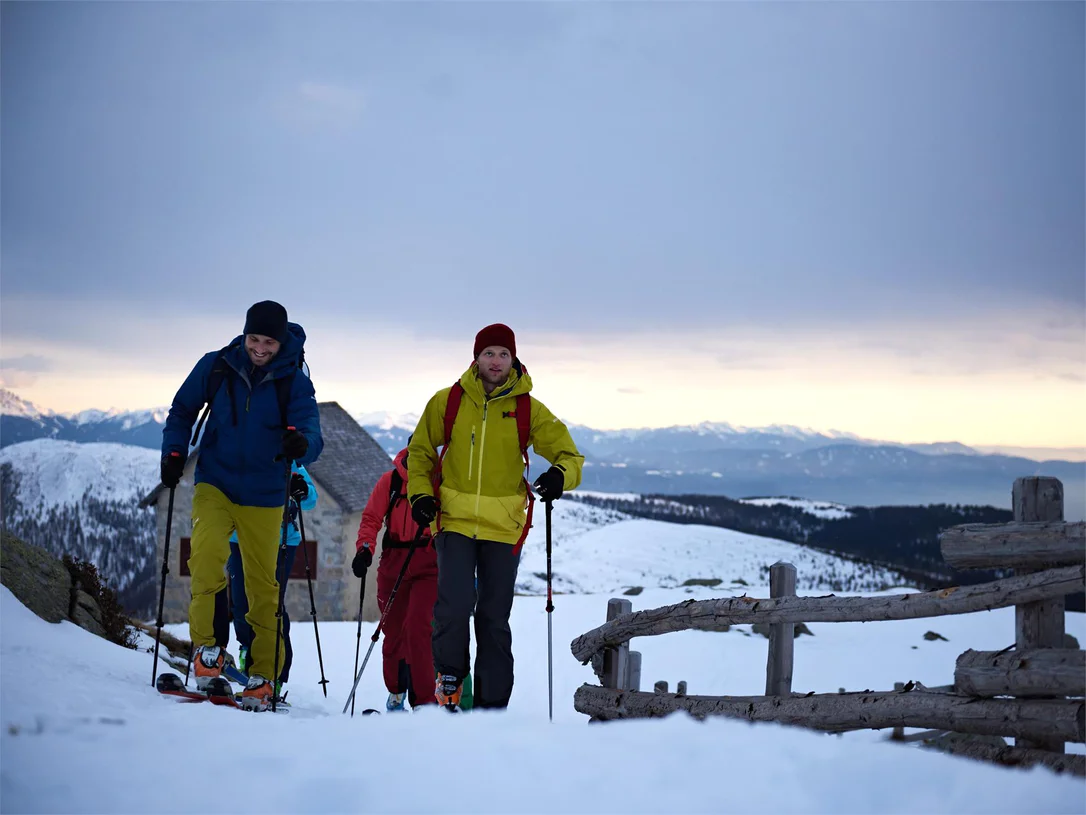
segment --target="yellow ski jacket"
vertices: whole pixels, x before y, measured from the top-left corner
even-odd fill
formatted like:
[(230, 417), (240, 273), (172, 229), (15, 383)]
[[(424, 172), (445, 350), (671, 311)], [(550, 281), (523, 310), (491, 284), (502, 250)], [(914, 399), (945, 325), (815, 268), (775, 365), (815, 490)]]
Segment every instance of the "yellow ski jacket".
[[(487, 397), (475, 363), (459, 379), (464, 392), (454, 423), (448, 450), (441, 461), (441, 479), (439, 496), (441, 529), (478, 539), (517, 544), (526, 523), (527, 497), (515, 412), (518, 396), (532, 389), (531, 377), (515, 363), (506, 382)], [(434, 495), (434, 479), (445, 434), (444, 421), (451, 387), (440, 390), (428, 401), (408, 448), (408, 496)], [(542, 403), (532, 397), (529, 443), (536, 453), (565, 471), (564, 490), (572, 490), (581, 483), (583, 460), (567, 429)]]

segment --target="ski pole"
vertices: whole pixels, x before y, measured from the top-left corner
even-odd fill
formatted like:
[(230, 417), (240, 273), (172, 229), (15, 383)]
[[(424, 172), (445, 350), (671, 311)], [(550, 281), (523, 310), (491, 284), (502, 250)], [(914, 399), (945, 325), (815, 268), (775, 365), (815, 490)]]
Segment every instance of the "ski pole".
[(547, 604), (546, 608), (548, 627), (548, 688), (549, 718), (553, 722), (553, 663), (552, 640), (552, 613), (554, 609), (552, 598), (552, 501), (547, 499), (545, 516), (546, 522), (546, 556)]
[(184, 684), (186, 688), (190, 677), (195, 650), (195, 646), (190, 642), (190, 649), (186, 666), (186, 674)]
[(301, 539), (300, 546), (302, 547), (306, 573), (306, 577), (311, 605), (311, 615), (313, 620), (321, 677), (320, 684), (324, 693), (325, 698), (327, 698), (327, 688), (328, 680), (324, 677), (323, 662), (315, 604), (309, 561), (305, 545), (305, 536), (303, 512), (299, 503), (298, 508), (298, 517)]
[[(273, 689), (271, 710), (275, 713), (278, 693), (277, 689), (280, 659), (280, 649), (282, 630), (281, 622), (285, 597), (286, 580), (279, 587), (279, 594), (276, 615), (276, 633), (274, 667), (272, 682)], [(277, 558), (277, 566), (284, 556), (286, 548), (287, 529), (290, 522), (289, 510), (292, 461), (288, 459), (286, 463), (286, 481), (280, 546)], [(287, 430), (294, 430), (292, 426)]]
[[(169, 551), (176, 486), (170, 488), (169, 493), (164, 552), (161, 575), (158, 614), (156, 620), (156, 633), (152, 679), (152, 686), (156, 686), (157, 676), (157, 666), (159, 655), (161, 628), (163, 624), (164, 596), (167, 575), (169, 571), (168, 565), (169, 559)], [(173, 452), (169, 455), (180, 457), (180, 453)]]
[[(358, 664), (360, 652), (360, 644), (362, 621), (366, 578), (365, 574), (360, 581), (360, 594), (356, 640), (356, 651), (353, 675), (358, 674)], [(353, 718), (355, 702), (354, 694), (351, 695), (351, 715)]]
[(358, 684), (372, 653), (374, 646), (378, 640), (386, 617), (392, 607), (395, 598), (408, 567), (414, 552), (424, 536), (428, 526), (420, 526), (417, 535), (412, 541), (398, 576), (373, 635), (361, 667), (356, 674), (349, 698), (345, 704), (342, 713), (346, 713), (348, 708), (354, 700)]

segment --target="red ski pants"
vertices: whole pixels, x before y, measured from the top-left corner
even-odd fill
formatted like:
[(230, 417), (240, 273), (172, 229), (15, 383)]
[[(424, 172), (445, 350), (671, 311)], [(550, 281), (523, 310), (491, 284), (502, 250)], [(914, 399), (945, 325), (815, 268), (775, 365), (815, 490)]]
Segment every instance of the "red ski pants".
[[(386, 618), (383, 630), (384, 638), (382, 648), (384, 681), (390, 693), (408, 692), (411, 706), (434, 703), (435, 673), (431, 646), (433, 610), (437, 597), (437, 558), (433, 547), (419, 545), (415, 550)], [(378, 567), (377, 584), (379, 610), (384, 614), (388, 600), (409, 552), (408, 548), (383, 548)], [(402, 672), (410, 676), (410, 688), (403, 687)]]

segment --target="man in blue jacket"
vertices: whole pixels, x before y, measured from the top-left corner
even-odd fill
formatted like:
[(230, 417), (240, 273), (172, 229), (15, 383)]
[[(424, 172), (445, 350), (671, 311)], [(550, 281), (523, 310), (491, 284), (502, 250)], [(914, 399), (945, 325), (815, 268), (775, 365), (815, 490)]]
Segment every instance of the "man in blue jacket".
[(163, 432), (161, 479), (166, 488), (175, 488), (181, 477), (193, 427), (205, 402), (211, 411), (200, 444), (195, 476), (189, 565), (192, 597), (189, 612), (190, 637), (197, 650), (194, 664), (197, 686), (202, 688), (221, 673), (226, 654), (216, 643), (214, 628), (215, 595), (226, 586), (225, 565), (230, 554), (229, 537), (236, 530), (250, 608), (246, 619), (253, 628), (250, 679), (241, 702), (249, 710), (266, 710), (273, 696), (278, 586), (276, 578), (278, 543), (291, 461), (304, 466), (316, 460), (323, 446), (314, 387), (300, 367), (306, 332), (297, 324), (288, 322), (286, 308), (272, 301), (261, 301), (248, 310), (243, 334), (222, 350), (204, 354), (175, 395)]

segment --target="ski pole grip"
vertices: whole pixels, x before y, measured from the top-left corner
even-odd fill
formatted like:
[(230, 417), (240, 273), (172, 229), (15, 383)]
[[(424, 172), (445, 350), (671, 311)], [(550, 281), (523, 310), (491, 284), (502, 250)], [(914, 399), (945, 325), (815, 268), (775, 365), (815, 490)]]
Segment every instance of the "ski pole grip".
[[(283, 461), (285, 457), (282, 453), (277, 453), (273, 461), (278, 462)], [(292, 425), (287, 425), (286, 430), (289, 431), (296, 431), (296, 427)]]

